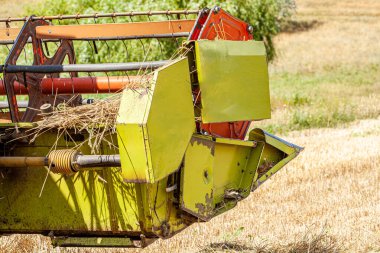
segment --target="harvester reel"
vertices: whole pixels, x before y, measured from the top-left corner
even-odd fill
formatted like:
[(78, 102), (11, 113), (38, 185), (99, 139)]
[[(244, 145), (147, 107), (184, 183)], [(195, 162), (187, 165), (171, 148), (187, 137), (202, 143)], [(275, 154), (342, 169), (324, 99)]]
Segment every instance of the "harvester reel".
[[(47, 75), (43, 73), (29, 73), (25, 72), (21, 73), (8, 73), (4, 70), (4, 83), (7, 93), (10, 109), (11, 116), (13, 121), (32, 122), (39, 112), (38, 109), (44, 104), (48, 103), (54, 105), (64, 102), (70, 102), (71, 105), (79, 105), (81, 101), (81, 95), (64, 95), (56, 94), (54, 90), (52, 90), (51, 94), (43, 94), (40, 87), (41, 81)], [(27, 43), (31, 38), (33, 49), (33, 65), (61, 65), (67, 57), (69, 64), (75, 64), (75, 55), (72, 41), (66, 40), (61, 40), (56, 52), (51, 58), (45, 55), (43, 48), (42, 40), (35, 36), (36, 32), (35, 31), (37, 26), (46, 26), (50, 24), (43, 20), (32, 20), (30, 17), (25, 23), (6, 60), (5, 65), (16, 65)], [(20, 121), (19, 112), (14, 85), (15, 81), (24, 86), (28, 89), (28, 106)], [(48, 77), (53, 78), (59, 77), (59, 73), (53, 73)], [(74, 72), (70, 73), (71, 77), (77, 77), (77, 73)]]

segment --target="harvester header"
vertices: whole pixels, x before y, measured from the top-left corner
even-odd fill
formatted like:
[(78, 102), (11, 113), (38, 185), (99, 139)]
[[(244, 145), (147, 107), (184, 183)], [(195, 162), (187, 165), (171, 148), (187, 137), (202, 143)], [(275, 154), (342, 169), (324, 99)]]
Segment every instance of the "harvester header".
[[(234, 207), (299, 153), (303, 149), (253, 126), (255, 121), (271, 117), (268, 69), (264, 42), (254, 40), (252, 26), (234, 17), (219, 7), (210, 9), (175, 11), (160, 11), (84, 14), (0, 19), (0, 46), (8, 53), (0, 67), (0, 95), (4, 98), (0, 104), (0, 170), (2, 174), (0, 188), (0, 233), (39, 233), (51, 237), (53, 245), (62, 246), (103, 246), (144, 247), (158, 238), (168, 238), (196, 222), (206, 221)], [(81, 20), (95, 20), (91, 23), (81, 24)], [(105, 58), (98, 56), (106, 50)]]

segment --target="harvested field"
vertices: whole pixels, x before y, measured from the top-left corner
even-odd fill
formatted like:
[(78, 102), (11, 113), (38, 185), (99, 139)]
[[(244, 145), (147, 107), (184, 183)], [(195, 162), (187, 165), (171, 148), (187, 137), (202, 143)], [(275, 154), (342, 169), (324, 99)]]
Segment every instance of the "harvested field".
[(222, 251), (233, 252), (380, 252), (380, 42), (380, 2), (376, 0), (358, 1), (299, 0), (295, 22), (317, 22), (316, 25), (305, 26), (299, 31), (293, 31), (280, 34), (276, 39), (278, 58), (271, 66), (273, 117), (270, 121), (259, 122), (254, 125), (279, 133), (281, 137), (306, 148), (301, 154), (232, 210), (206, 223), (195, 224), (171, 239), (157, 241), (145, 249), (76, 249), (51, 248), (49, 239), (35, 235), (15, 235), (0, 238), (0, 252), (218, 252)]
[[(310, 252), (324, 252), (333, 244), (331, 249), (352, 252), (376, 252), (380, 250), (380, 171), (380, 119), (358, 121), (348, 126), (335, 129), (313, 129), (290, 133), (287, 139), (306, 148), (301, 155), (269, 180), (232, 210), (215, 218), (207, 223), (196, 224), (170, 239), (157, 241), (144, 250), (124, 249), (66, 249), (56, 248), (54, 252), (192, 252), (201, 251), (212, 252), (221, 250), (263, 252), (289, 252), (297, 246), (310, 247), (313, 239), (319, 241), (319, 247), (325, 250)], [(0, 239), (0, 252), (45, 252), (53, 250), (48, 239), (38, 236), (14, 235)], [(264, 247), (269, 251), (258, 251)], [(308, 252), (303, 250), (294, 252)]]
[(167, 241), (160, 241), (149, 247), (148, 251), (165, 251), (185, 249), (192, 251), (211, 247), (217, 243), (228, 242), (249, 248), (256, 249), (264, 245), (275, 248), (286, 248), (286, 245), (302, 241), (304, 235), (316, 236), (322, 233), (332, 237), (343, 251), (357, 252), (380, 251), (380, 245), (380, 178), (380, 118), (376, 120), (364, 120), (343, 128), (310, 130), (290, 133), (288, 140), (306, 147), (299, 157), (289, 164), (233, 210), (216, 218), (208, 223), (196, 225), (177, 236)]

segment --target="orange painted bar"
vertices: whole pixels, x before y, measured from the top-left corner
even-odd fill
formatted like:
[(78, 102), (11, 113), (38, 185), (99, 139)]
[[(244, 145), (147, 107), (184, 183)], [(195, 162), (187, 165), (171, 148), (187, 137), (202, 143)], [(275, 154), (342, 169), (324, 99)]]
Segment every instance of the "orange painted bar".
[[(146, 76), (111, 76), (109, 77), (89, 77), (67, 78), (46, 78), (42, 80), (41, 85), (41, 92), (44, 94), (71, 94), (76, 93), (85, 94), (108, 93), (112, 93), (119, 92), (126, 88), (137, 88), (146, 87), (150, 79)], [(23, 85), (17, 82), (15, 82), (14, 86), (16, 95), (27, 95), (28, 93), (27, 88)], [(5, 88), (2, 80), (0, 80), (0, 95), (6, 95)]]
[(95, 24), (73, 25), (43, 26), (38, 26), (36, 29), (36, 34), (37, 38), (46, 39), (82, 39), (97, 38), (120, 37), (126, 37), (145, 36), (161, 34), (170, 34), (186, 32), (190, 32), (194, 26), (195, 20), (172, 20), (168, 21), (140, 22), (105, 24)]
[(11, 41), (15, 40), (20, 32), (21, 29), (19, 28), (1, 28), (0, 31), (0, 41)]
[[(169, 20), (167, 21), (137, 22), (123, 23), (94, 24), (72, 25), (60, 25), (40, 26), (36, 27), (36, 37), (42, 39), (91, 39), (114, 38), (121, 37), (119, 38), (131, 37), (160, 35), (191, 32), (195, 23), (195, 20)], [(21, 30), (20, 28), (0, 28), (0, 41), (14, 41)]]

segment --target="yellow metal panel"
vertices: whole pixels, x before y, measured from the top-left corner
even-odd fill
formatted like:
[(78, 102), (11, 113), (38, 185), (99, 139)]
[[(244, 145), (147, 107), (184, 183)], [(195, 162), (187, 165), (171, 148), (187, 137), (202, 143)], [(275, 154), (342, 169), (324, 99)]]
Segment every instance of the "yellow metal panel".
[(122, 96), (117, 121), (117, 132), (123, 176), (125, 181), (130, 182), (148, 182), (152, 180), (152, 171), (149, 169), (150, 167), (149, 143), (147, 141), (146, 124), (151, 104), (153, 93), (155, 86), (155, 79), (148, 86), (147, 88), (129, 89), (124, 90)]
[(267, 63), (264, 42), (254, 41), (228, 41), (218, 40), (214, 41), (202, 40), (195, 42), (195, 51), (199, 85), (200, 84), (202, 108), (202, 121), (206, 123), (247, 120), (257, 120), (269, 118), (271, 114), (270, 108), (269, 84)]
[(146, 145), (148, 144), (145, 139), (144, 134), (144, 125), (140, 124), (120, 124), (117, 126), (118, 140), (120, 153), (120, 157), (122, 169), (122, 176), (126, 182), (147, 182), (151, 181), (153, 176), (150, 169), (150, 160), (149, 149)]
[(188, 62), (187, 58), (182, 58), (156, 71), (152, 82), (147, 89), (141, 89), (135, 90), (129, 89), (124, 91), (122, 96), (117, 123), (118, 138), (122, 169), (122, 173), (126, 181), (131, 182), (143, 182), (152, 183), (156, 182), (177, 170), (181, 163), (188, 143), (195, 128), (191, 86), (190, 81)]
[(154, 94), (148, 119), (147, 126), (152, 163), (155, 181), (159, 180), (176, 171), (181, 163), (187, 147), (195, 128), (193, 107), (188, 62), (187, 58), (185, 58), (163, 69), (158, 72)]
[[(50, 173), (44, 184), (47, 173), (46, 169), (37, 167), (33, 168), (23, 168), (8, 170), (2, 170), (2, 177), (0, 187), (0, 196), (6, 196), (7, 201), (0, 201), (0, 211), (3, 215), (0, 224), (0, 231), (26, 231), (30, 232), (43, 231), (63, 231), (67, 234), (73, 233), (90, 234), (94, 231), (100, 231), (105, 234), (114, 232), (135, 233), (141, 231), (139, 220), (139, 204), (136, 191), (136, 185), (124, 183), (118, 168), (109, 168), (102, 170), (79, 172), (71, 176), (66, 176)], [(15, 146), (12, 153), (17, 156), (45, 156), (56, 141), (57, 133), (49, 132), (39, 136), (31, 146), (23, 145)], [(57, 141), (56, 149), (65, 149), (75, 144), (62, 138)], [(85, 154), (90, 154), (90, 148), (84, 144), (79, 150)], [(103, 149), (104, 154), (111, 154), (116, 151)], [(111, 136), (105, 138), (110, 141)], [(41, 197), (41, 188), (43, 188)]]
[[(246, 141), (239, 141), (244, 145), (234, 144), (216, 144), (215, 155), (216, 158), (214, 164), (215, 169), (214, 178), (214, 197), (216, 202), (220, 202), (223, 201), (225, 192), (227, 190), (235, 190), (241, 187), (242, 178), (245, 176), (245, 172), (252, 147), (248, 147), (243, 143)], [(247, 186), (242, 186), (242, 188), (247, 188)]]
[(238, 139), (220, 138), (216, 138), (215, 142), (223, 144), (228, 144), (233, 145), (231, 144), (237, 145), (250, 147), (254, 147), (256, 144), (256, 142), (252, 141), (243, 141)]
[(173, 184), (173, 177), (169, 176), (153, 184), (145, 184), (141, 191), (146, 195), (146, 200), (145, 204), (147, 204), (146, 208), (148, 212), (147, 218), (152, 220), (151, 228), (153, 233), (162, 238), (170, 237), (183, 229), (188, 225), (182, 217), (180, 209), (174, 208), (172, 200), (176, 198), (174, 195), (174, 191), (167, 191), (167, 187)]
[(154, 81), (150, 88), (138, 88), (133, 90), (129, 89), (124, 90), (122, 96), (117, 120), (119, 124), (145, 124), (147, 120), (150, 108), (154, 87)]
[(268, 179), (291, 160), (295, 158), (303, 149), (303, 148), (296, 145), (288, 142), (278, 137), (273, 135), (266, 132), (261, 129), (256, 128), (250, 132), (249, 137), (250, 140), (257, 141), (258, 143), (262, 143), (261, 148), (262, 149), (257, 167), (258, 167), (254, 179), (252, 190), (256, 189), (257, 187)]
[(182, 195), (181, 198), (181, 208), (194, 215), (204, 220), (208, 220), (213, 216), (215, 207), (213, 190), (214, 186), (214, 156), (215, 146), (211, 139), (194, 136), (191, 141), (186, 152), (184, 164), (185, 165), (182, 173), (181, 188)]
[[(218, 138), (214, 140), (211, 138), (194, 134), (186, 152), (184, 166), (182, 173), (181, 204), (181, 208), (190, 213), (203, 220), (208, 220), (216, 215), (229, 209), (236, 205), (237, 199), (244, 198), (249, 194), (254, 173), (250, 167), (247, 167), (251, 152), (254, 148), (251, 141), (224, 139)], [(238, 198), (232, 200), (227, 196), (229, 191), (239, 194)]]

